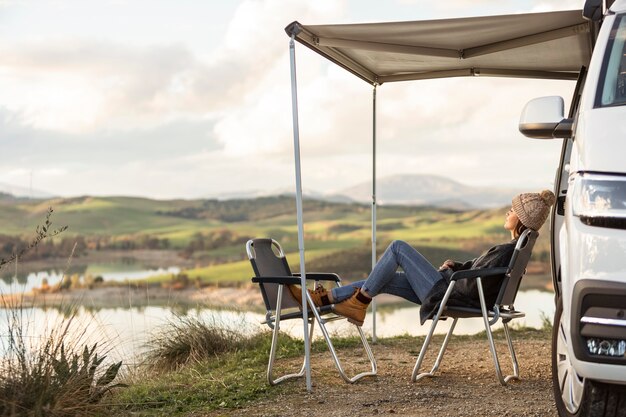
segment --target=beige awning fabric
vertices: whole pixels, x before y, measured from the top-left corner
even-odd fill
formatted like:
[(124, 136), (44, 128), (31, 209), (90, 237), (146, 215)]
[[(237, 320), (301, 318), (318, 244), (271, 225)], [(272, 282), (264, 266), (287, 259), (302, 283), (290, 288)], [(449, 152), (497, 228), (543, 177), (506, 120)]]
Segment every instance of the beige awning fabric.
[(592, 50), (590, 23), (583, 19), (581, 10), (423, 21), (330, 25), (303, 25), (296, 21), (287, 26), (285, 30), (290, 37), (295, 33), (296, 40), (371, 84), (382, 84), (386, 82), (464, 76), (495, 76), (558, 79), (575, 79), (581, 67), (588, 64)]

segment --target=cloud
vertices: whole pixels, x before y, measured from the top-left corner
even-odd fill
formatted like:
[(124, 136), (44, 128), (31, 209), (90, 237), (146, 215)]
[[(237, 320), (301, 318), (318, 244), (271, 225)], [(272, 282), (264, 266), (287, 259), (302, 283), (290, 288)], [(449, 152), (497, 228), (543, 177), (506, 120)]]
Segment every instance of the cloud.
[[(35, 187), (61, 194), (135, 194), (162, 197), (214, 196), (224, 192), (266, 188), (269, 180), (274, 188), (293, 185), (293, 146), (288, 41), (283, 29), (292, 20), (313, 24), (348, 21), (347, 1), (286, 2), (279, 0), (245, 0), (240, 3), (215, 50), (197, 50), (197, 43), (122, 43), (106, 38), (68, 36), (7, 43), (0, 46), (0, 144), (4, 157), (0, 177), (20, 178), (19, 170), (34, 171)], [(436, 173), (474, 184), (544, 182), (552, 180), (559, 152), (558, 142), (531, 142), (517, 133), (517, 118), (525, 101), (536, 96), (558, 94), (569, 98), (574, 84), (474, 78), (384, 84), (378, 88), (378, 176), (400, 173)], [(367, 179), (371, 176), (372, 87), (298, 44), (296, 48), (303, 180), (306, 188), (325, 191), (342, 188)], [(452, 3), (435, 2), (430, 10), (449, 17), (451, 12), (438, 9)], [(499, 10), (493, 0), (470, 3)], [(545, 1), (535, 7), (558, 6), (555, 1)], [(466, 0), (455, 0), (458, 8), (471, 4)]]
[(254, 93), (285, 55), (287, 42), (283, 27), (296, 17), (315, 20), (340, 14), (344, 3), (327, 0), (311, 3), (247, 0), (239, 6), (218, 49), (206, 57), (182, 43), (167, 45), (134, 45), (90, 38), (52, 38), (6, 44), (0, 48), (2, 77), (0, 87), (11, 92), (11, 99), (0, 100), (0, 104), (23, 113), (28, 122), (35, 127), (73, 132), (94, 130), (106, 126), (121, 128), (135, 128), (150, 123), (154, 124), (183, 115), (200, 117), (237, 107), (246, 96)]
[[(502, 2), (502, 0), (449, 0), (444, 2), (436, 2), (435, 6), (439, 8), (450, 10), (457, 10), (471, 7), (484, 6), (492, 6)], [(406, 4), (415, 5), (420, 3), (420, 0), (398, 0), (398, 4)]]
[[(156, 195), (185, 196), (179, 193), (185, 183), (195, 183), (195, 172), (198, 167), (183, 163), (172, 166), (171, 161), (183, 161), (190, 156), (207, 152), (219, 152), (221, 146), (211, 135), (213, 120), (179, 120), (158, 126), (132, 130), (100, 130), (88, 136), (38, 129), (23, 124), (15, 114), (0, 110), (0, 144), (4, 161), (0, 169), (0, 180), (22, 186), (32, 171), (37, 182), (36, 187), (51, 192), (64, 195), (113, 193), (117, 186), (131, 194), (147, 195), (148, 189)], [(173, 167), (168, 176), (181, 183), (169, 191), (160, 187), (159, 182), (152, 178), (155, 172), (163, 172), (164, 167)], [(201, 182), (207, 189), (211, 187), (205, 182)]]
[[(396, 148), (386, 150), (391, 154), (405, 154), (418, 146), (422, 152), (456, 152), (457, 142), (470, 143), (475, 147), (461, 153), (465, 155), (474, 150), (481, 152), (499, 144), (494, 136), (493, 131), (519, 136), (515, 120), (526, 101), (535, 96), (546, 95), (550, 88), (569, 99), (573, 86), (561, 87), (565, 84), (536, 81), (458, 78), (454, 79), (385, 84), (378, 89), (378, 138), (395, 144)], [(371, 112), (371, 87), (298, 44), (296, 48), (297, 61), (300, 134), (302, 153), (308, 157), (328, 156), (329, 152), (346, 157), (355, 153), (366, 155), (371, 148), (372, 125)], [(284, 50), (279, 59), (275, 60), (274, 70), (257, 79), (257, 87), (242, 97), (242, 105), (221, 116), (216, 124), (215, 133), (229, 155), (249, 155), (258, 158), (278, 157), (287, 158), (293, 154), (290, 91), (287, 56)], [(524, 141), (511, 146), (523, 152)], [(483, 1), (483, 5), (490, 5), (494, 1)]]
[[(206, 55), (182, 43), (159, 45), (122, 44), (106, 39), (67, 37), (14, 42), (0, 47), (0, 86), (5, 94), (0, 99), (0, 116), (5, 122), (0, 128), (2, 153), (11, 159), (0, 172), (0, 176), (22, 163), (39, 171), (37, 177), (53, 190), (63, 189), (63, 193), (105, 193), (117, 189), (142, 194), (181, 195), (201, 172), (213, 181), (199, 181), (195, 187), (205, 195), (219, 189), (224, 180), (214, 180), (224, 174), (231, 179), (248, 177), (249, 173), (238, 175), (243, 166), (251, 166), (249, 155), (238, 147), (254, 142), (270, 153), (277, 149), (278, 164), (285, 168), (281, 147), (271, 140), (289, 138), (291, 118), (281, 105), (290, 103), (289, 95), (287, 49), (288, 39), (283, 30), (285, 25), (297, 17), (314, 23), (344, 13), (345, 1), (320, 1), (315, 3), (247, 0), (241, 3), (218, 49)], [(67, 174), (64, 178), (53, 178), (42, 173), (61, 172), (61, 165)], [(199, 155), (205, 157), (193, 167), (186, 158)], [(144, 177), (154, 178), (154, 186), (141, 184)], [(253, 112), (256, 118), (242, 124)], [(283, 132), (271, 133), (282, 124)], [(257, 132), (264, 132), (261, 138), (255, 137)], [(166, 174), (165, 166), (174, 170)]]
[[(583, 0), (554, 0), (532, 1), (521, 2), (516, 0), (449, 0), (445, 1), (438, 1), (430, 3), (430, 8), (424, 8), (422, 12), (434, 15), (429, 18), (449, 18), (475, 16), (496, 15), (516, 13), (530, 13), (562, 10), (581, 9), (584, 2)], [(399, 5), (404, 6), (418, 7), (424, 3), (419, 0), (397, 0)]]
[(530, 11), (531, 12), (541, 12), (563, 10), (568, 10), (581, 9), (585, 2), (581, 0), (543, 0), (534, 5)]
[(27, 123), (39, 128), (73, 132), (93, 130), (103, 126), (133, 127), (148, 122), (161, 121), (178, 110), (170, 108), (167, 98), (178, 93), (175, 88), (177, 79), (185, 74), (188, 67), (194, 65), (194, 58), (182, 45), (157, 46), (148, 48), (120, 45), (102, 41), (65, 39), (22, 43), (5, 46), (0, 52), (3, 57), (0, 67), (6, 75), (0, 82), (2, 86), (13, 93), (1, 100), (4, 105), (22, 113)]

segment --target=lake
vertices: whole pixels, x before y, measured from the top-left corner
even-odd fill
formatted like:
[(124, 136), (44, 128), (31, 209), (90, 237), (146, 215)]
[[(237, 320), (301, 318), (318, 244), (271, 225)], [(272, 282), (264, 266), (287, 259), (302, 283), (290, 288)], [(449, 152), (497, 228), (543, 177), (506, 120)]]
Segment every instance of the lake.
[[(122, 261), (82, 264), (72, 265), (67, 272), (67, 276), (76, 275), (83, 279), (87, 276), (96, 277), (101, 277), (105, 281), (111, 281), (120, 282), (144, 279), (153, 276), (164, 274), (176, 274), (180, 272), (182, 268), (176, 266), (164, 267), (157, 267), (149, 266), (141, 262), (128, 260), (129, 261)], [(59, 284), (63, 278), (63, 271), (59, 269), (53, 269), (33, 272), (19, 270), (16, 275), (9, 266), (0, 277), (0, 293), (5, 294), (25, 292), (29, 292), (41, 286), (44, 279), (52, 286)]]
[[(88, 343), (103, 343), (110, 348), (109, 357), (132, 365), (146, 350), (146, 342), (152, 333), (180, 314), (198, 317), (208, 321), (213, 321), (222, 326), (251, 333), (267, 329), (266, 325), (260, 324), (266, 316), (258, 312), (227, 309), (192, 308), (175, 306), (149, 306), (138, 308), (80, 308), (73, 322), (76, 334), (81, 334), (81, 341)], [(407, 302), (378, 305), (376, 319), (377, 337), (389, 337), (399, 335), (426, 335), (429, 325), (419, 325), (419, 307)], [(105, 281), (121, 281), (141, 279), (158, 274), (180, 272), (180, 267), (158, 268), (150, 267), (140, 262), (107, 262), (74, 266), (74, 271), (67, 271), (82, 276), (102, 276)], [(526, 318), (512, 322), (536, 328), (542, 327), (545, 317), (552, 318), (554, 311), (553, 292), (527, 289), (519, 292), (516, 305), (517, 309), (526, 312)], [(21, 312), (27, 338), (35, 342), (52, 329), (59, 328), (66, 312), (52, 308), (25, 308)], [(40, 286), (43, 278), (47, 279), (50, 285), (55, 285), (62, 280), (62, 271), (50, 271), (26, 272), (16, 276), (4, 276), (0, 281), (0, 292), (5, 294), (28, 291)], [(483, 330), (482, 319), (460, 320), (454, 334), (474, 334)], [(0, 356), (7, 346), (7, 325), (11, 312), (6, 309), (0, 309)], [(356, 334), (353, 326), (343, 321), (329, 323), (327, 327), (332, 333), (344, 335)], [(295, 320), (282, 322), (282, 328), (293, 336), (301, 338), (303, 331), (301, 322)], [(363, 329), (367, 335), (372, 335), (372, 314), (368, 313)], [(436, 333), (444, 333), (448, 330), (451, 320), (440, 322)]]
[[(246, 332), (257, 332), (268, 327), (260, 324), (264, 319), (264, 315), (254, 312), (211, 309), (191, 309), (178, 312), (175, 307), (146, 307), (142, 308), (105, 308), (92, 311), (81, 307), (73, 323), (77, 334), (81, 333), (80, 340), (87, 343), (97, 342), (110, 348), (109, 359), (123, 360), (126, 365), (132, 364), (141, 358), (146, 349), (146, 341), (150, 334), (179, 314), (185, 314), (216, 322), (221, 325)], [(419, 306), (390, 304), (377, 307), (377, 337), (389, 337), (399, 335), (426, 335), (430, 321), (422, 327), (419, 323)], [(553, 293), (544, 291), (529, 290), (519, 292), (516, 305), (517, 309), (527, 312), (525, 318), (513, 321), (513, 325), (523, 325), (536, 328), (542, 327), (545, 317), (552, 318), (554, 311)], [(22, 318), (28, 338), (36, 342), (47, 331), (58, 327), (64, 316), (63, 312), (56, 309), (28, 308), (21, 311)], [(482, 319), (467, 319), (459, 322), (454, 334), (474, 334), (483, 330)], [(6, 348), (7, 335), (6, 330), (11, 310), (0, 309), (0, 356)], [(329, 323), (327, 327), (331, 333), (343, 335), (355, 334), (354, 327), (343, 321)], [(302, 337), (303, 330), (301, 322), (294, 320), (280, 323), (283, 329), (295, 337)], [(372, 314), (368, 313), (363, 329), (370, 336), (372, 331)], [(451, 320), (440, 322), (437, 333), (445, 333), (449, 327)]]

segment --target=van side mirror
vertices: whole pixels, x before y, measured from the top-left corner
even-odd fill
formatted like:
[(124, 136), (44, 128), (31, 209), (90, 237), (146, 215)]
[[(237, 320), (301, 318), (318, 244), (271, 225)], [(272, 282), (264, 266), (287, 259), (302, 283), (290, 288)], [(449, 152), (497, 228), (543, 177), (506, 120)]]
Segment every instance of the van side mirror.
[(547, 96), (533, 99), (527, 103), (522, 112), (519, 124), (519, 129), (521, 133), (530, 138), (543, 139), (564, 138), (568, 138), (572, 136), (572, 130), (573, 120), (564, 118), (564, 102), (562, 97), (556, 96)]

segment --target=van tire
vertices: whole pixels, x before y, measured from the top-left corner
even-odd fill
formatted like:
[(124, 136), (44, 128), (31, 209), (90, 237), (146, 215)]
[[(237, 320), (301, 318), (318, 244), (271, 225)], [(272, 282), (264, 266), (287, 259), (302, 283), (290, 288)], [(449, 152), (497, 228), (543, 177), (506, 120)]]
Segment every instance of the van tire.
[(582, 379), (575, 375), (569, 375), (569, 378), (576, 378), (575, 383), (582, 384), (582, 392), (577, 409), (568, 408), (563, 400), (563, 380), (559, 380), (558, 366), (569, 365), (569, 355), (564, 353), (563, 344), (568, 342), (569, 334), (563, 334), (559, 347), (559, 333), (563, 331), (561, 320), (563, 310), (560, 298), (557, 303), (552, 331), (552, 377), (554, 397), (559, 417), (626, 417), (626, 386), (600, 383), (586, 379)]
[(588, 416), (611, 417), (626, 417), (626, 387), (620, 385), (606, 384), (599, 383), (594, 381), (590, 381), (590, 390), (589, 412)]

